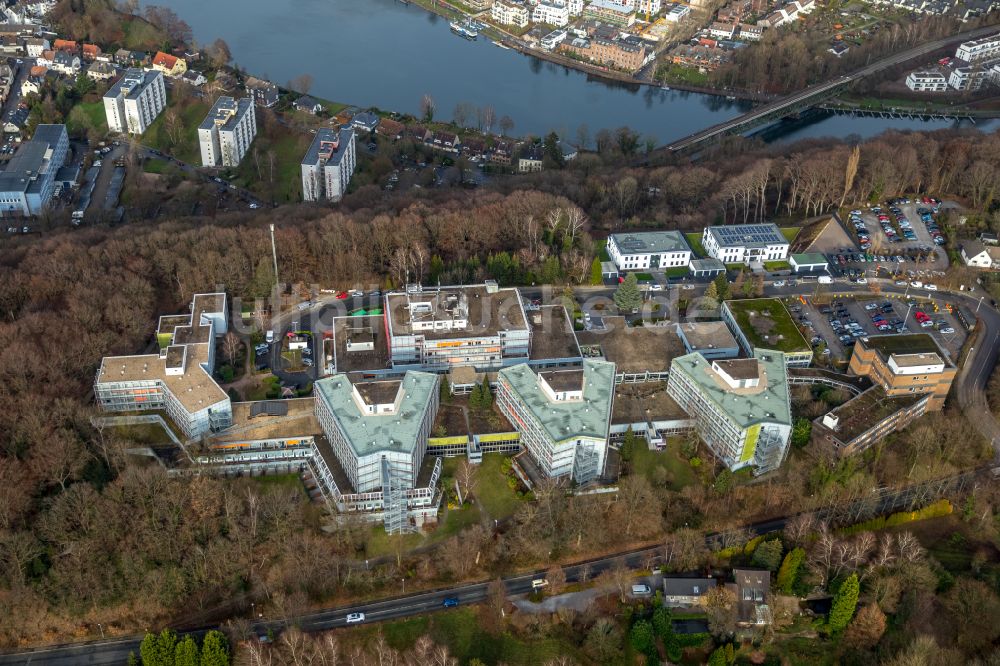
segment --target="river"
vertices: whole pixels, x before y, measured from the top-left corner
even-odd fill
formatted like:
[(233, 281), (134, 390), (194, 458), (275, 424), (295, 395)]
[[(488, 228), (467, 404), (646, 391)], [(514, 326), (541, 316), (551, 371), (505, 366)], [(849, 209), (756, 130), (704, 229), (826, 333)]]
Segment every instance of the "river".
[[(418, 114), (425, 93), (434, 99), (437, 119), (450, 120), (458, 103), (494, 107), (497, 119), (505, 115), (513, 119), (512, 135), (541, 135), (553, 130), (575, 142), (579, 126), (585, 125), (591, 139), (599, 129), (627, 126), (661, 145), (737, 115), (749, 108), (747, 102), (727, 100), (723, 97), (605, 81), (571, 69), (497, 47), (482, 36), (474, 43), (451, 34), (446, 20), (420, 8), (393, 0), (155, 0), (155, 4), (169, 7), (191, 25), (196, 40), (204, 45), (221, 36), (230, 46), (235, 63), (255, 75), (283, 84), (306, 73), (313, 77), (312, 95), (362, 107)], [(772, 133), (768, 140), (787, 140), (823, 136), (872, 136), (888, 129), (935, 129), (954, 126), (951, 121), (925, 121), (832, 116)]]

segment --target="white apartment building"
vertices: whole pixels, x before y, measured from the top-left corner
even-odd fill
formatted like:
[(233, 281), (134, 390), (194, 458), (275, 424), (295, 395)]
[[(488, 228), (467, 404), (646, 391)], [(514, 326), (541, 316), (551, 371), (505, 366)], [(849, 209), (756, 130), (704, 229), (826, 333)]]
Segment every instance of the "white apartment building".
[(427, 450), (427, 441), (437, 412), (439, 397), (438, 376), (430, 373), (410, 371), (401, 379), (353, 382), (342, 372), (314, 383), (316, 415), (336, 457), (356, 493), (369, 493), (380, 489), (385, 491), (383, 461), (387, 462), (390, 475), (401, 490), (415, 489), (420, 468)]
[(333, 202), (339, 201), (345, 193), (356, 166), (356, 146), (355, 133), (353, 129), (334, 130), (329, 128), (323, 128), (318, 131), (301, 163), (303, 201), (314, 201), (327, 200)]
[(569, 9), (570, 16), (574, 17), (578, 16), (583, 13), (584, 4), (584, 0), (568, 0), (567, 4)]
[(103, 359), (94, 384), (95, 398), (102, 410), (114, 412), (131, 412), (163, 409), (188, 439), (193, 439), (228, 427), (232, 421), (232, 408), (229, 396), (213, 379), (216, 340), (227, 332), (226, 297), (225, 293), (195, 294), (189, 315), (168, 315), (160, 318), (157, 334), (161, 347), (159, 354), (109, 357)]
[(785, 359), (781, 351), (755, 350), (753, 359), (707, 360), (697, 351), (672, 360), (666, 393), (695, 420), (695, 429), (716, 457), (731, 471), (753, 466), (756, 474), (772, 471), (780, 466), (787, 454), (792, 426), (792, 421)]
[(535, 23), (541, 23), (551, 25), (558, 27), (563, 27), (568, 24), (570, 16), (569, 8), (567, 4), (561, 0), (540, 0), (532, 12), (532, 21)]
[(528, 25), (529, 21), (529, 11), (526, 5), (522, 2), (516, 2), (512, 0), (496, 0), (493, 5), (491, 11), (491, 16), (494, 21), (501, 25), (511, 25), (517, 27), (524, 27)]
[(1000, 57), (1000, 33), (974, 40), (961, 43), (956, 50), (955, 57), (969, 63)]
[(122, 78), (117, 81), (103, 97), (103, 101), (109, 129), (113, 132), (141, 135), (162, 111), (166, 105), (166, 92), (164, 78), (161, 72), (153, 70), (145, 71), (137, 68), (127, 70)]
[(907, 77), (905, 82), (908, 88), (914, 91), (923, 92), (942, 92), (948, 89), (948, 82), (945, 76), (941, 72), (933, 71), (919, 71), (911, 72)]
[(684, 18), (690, 14), (692, 8), (688, 5), (676, 4), (669, 10), (665, 16), (665, 20), (672, 22), (679, 22)]
[(223, 96), (218, 99), (206, 118), (199, 127), (198, 132), (203, 167), (229, 166), (237, 166), (245, 155), (257, 132), (254, 100), (250, 97), (237, 100), (227, 96)]
[(574, 368), (538, 371), (523, 363), (501, 369), (497, 376), (497, 405), (520, 434), (520, 442), (540, 472), (547, 477), (569, 477), (579, 484), (594, 480), (603, 474), (606, 461), (615, 382), (615, 364), (607, 361), (586, 359), (581, 368)]
[(662, 8), (662, 4), (661, 0), (638, 0), (636, 7), (637, 12), (642, 19), (651, 18), (657, 16), (660, 12)]
[(951, 72), (948, 79), (948, 84), (953, 88), (960, 91), (977, 91), (981, 89), (983, 85), (991, 81), (991, 69), (995, 63), (991, 61), (980, 61), (975, 64), (972, 64), (955, 67)]
[(610, 235), (607, 242), (608, 255), (620, 271), (658, 269), (689, 266), (691, 258), (691, 250), (683, 234), (677, 231), (658, 231), (652, 232), (619, 233)]
[(703, 245), (708, 255), (726, 264), (742, 263), (747, 265), (769, 261), (782, 261), (788, 257), (789, 244), (775, 223), (763, 224), (712, 226), (705, 228), (702, 239)]

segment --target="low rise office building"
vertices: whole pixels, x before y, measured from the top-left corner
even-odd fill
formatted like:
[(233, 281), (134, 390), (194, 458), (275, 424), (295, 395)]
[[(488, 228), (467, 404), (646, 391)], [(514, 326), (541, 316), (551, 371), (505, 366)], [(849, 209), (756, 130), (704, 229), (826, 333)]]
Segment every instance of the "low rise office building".
[(676, 324), (677, 334), (684, 346), (687, 354), (698, 352), (708, 360), (739, 357), (740, 347), (725, 323), (720, 321), (712, 321), (710, 322), (689, 322)]
[(0, 212), (7, 214), (37, 215), (48, 205), (55, 188), (56, 173), (65, 163), (69, 149), (69, 142), (66, 125), (37, 125), (33, 138), (21, 144), (0, 175)]
[(838, 454), (849, 455), (862, 452), (883, 439), (891, 433), (904, 428), (929, 411), (930, 394), (910, 393), (891, 395), (881, 386), (874, 386), (813, 421), (812, 439), (822, 445), (829, 446)]
[(785, 359), (781, 352), (760, 349), (749, 359), (721, 360), (707, 360), (698, 352), (673, 359), (666, 391), (673, 400), (695, 420), (695, 429), (715, 456), (731, 471), (752, 467), (756, 475), (776, 470), (786, 457), (791, 433), (792, 421)]
[(782, 261), (787, 258), (790, 245), (776, 224), (751, 224), (744, 225), (710, 226), (703, 231), (702, 243), (707, 253), (725, 264), (741, 263), (746, 265), (759, 264), (770, 261)]
[(635, 24), (636, 16), (635, 9), (633, 3), (622, 3), (611, 0), (593, 0), (584, 7), (583, 14), (584, 18), (593, 19), (622, 27), (630, 27)]
[(157, 70), (128, 69), (124, 75), (102, 96), (108, 125), (110, 131), (138, 135), (142, 135), (166, 106), (166, 91), (163, 74)]
[(984, 60), (1000, 57), (1000, 33), (962, 43), (956, 48), (955, 57), (966, 62), (972, 63)]
[(677, 231), (658, 231), (656, 232), (633, 232), (610, 234), (607, 243), (608, 255), (620, 271), (635, 270), (653, 270), (688, 266), (691, 258), (691, 249), (682, 233)]
[(788, 367), (807, 367), (811, 364), (813, 356), (812, 348), (783, 302), (776, 298), (760, 298), (756, 299), (732, 300), (722, 302), (721, 316), (747, 355), (753, 355), (756, 349), (773, 349), (783, 352)]
[(234, 167), (238, 165), (248, 150), (257, 133), (257, 126), (253, 98), (244, 98), (237, 100), (231, 97), (224, 96), (217, 99), (209, 114), (199, 127), (198, 132), (202, 162), (204, 167)]
[(520, 434), (520, 441), (539, 473), (546, 477), (567, 477), (578, 483), (584, 483), (598, 479), (603, 474), (607, 456), (609, 430), (614, 396), (615, 366), (611, 362), (586, 359), (581, 368), (545, 370), (537, 371), (527, 364), (522, 363), (501, 369), (497, 376), (497, 405)]
[(884, 389), (888, 396), (898, 396), (912, 394), (930, 394), (927, 411), (941, 410), (958, 370), (930, 334), (913, 334), (872, 336), (860, 338), (854, 346), (848, 370), (856, 375), (865, 376)]
[(336, 130), (322, 127), (317, 132), (300, 166), (301, 170), (303, 201), (339, 201), (345, 193), (356, 166), (356, 148), (355, 133), (353, 129)]
[(133, 412), (153, 410), (164, 410), (187, 438), (193, 439), (227, 428), (232, 422), (232, 409), (229, 397), (213, 378), (216, 340), (227, 332), (226, 294), (222, 293), (195, 294), (192, 301), (191, 314), (160, 317), (157, 335), (161, 348), (158, 354), (104, 357), (94, 384), (95, 398), (101, 409), (112, 412)]

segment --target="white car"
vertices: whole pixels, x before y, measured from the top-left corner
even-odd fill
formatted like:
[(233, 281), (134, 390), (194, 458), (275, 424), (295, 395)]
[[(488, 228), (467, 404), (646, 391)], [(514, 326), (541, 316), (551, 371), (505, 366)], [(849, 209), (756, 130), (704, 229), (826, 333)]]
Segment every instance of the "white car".
[(924, 288), (930, 291), (937, 291), (938, 287), (934, 284), (925, 284)]
[(355, 612), (357, 613), (351, 613), (346, 616), (345, 620), (346, 624), (361, 623), (365, 621), (365, 613)]
[(860, 277), (856, 279), (856, 283), (859, 284), (868, 284), (868, 280), (864, 277)]
[(924, 284), (920, 281), (910, 281), (910, 286), (914, 288), (922, 288)]
[(775, 287), (783, 287), (787, 284), (784, 280), (778, 280), (773, 283), (774, 288)]
[(654, 284), (650, 284), (649, 289), (652, 291), (662, 291), (663, 289), (663, 285), (656, 283), (652, 283)]

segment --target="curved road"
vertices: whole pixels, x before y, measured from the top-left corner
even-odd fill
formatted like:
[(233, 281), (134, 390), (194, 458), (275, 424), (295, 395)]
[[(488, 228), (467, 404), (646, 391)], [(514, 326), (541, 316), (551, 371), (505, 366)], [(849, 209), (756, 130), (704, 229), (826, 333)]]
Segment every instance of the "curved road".
[(755, 121), (781, 110), (803, 102), (839, 86), (847, 84), (875, 73), (930, 53), (955, 43), (973, 39), (997, 32), (999, 26), (993, 25), (979, 28), (922, 44), (897, 54), (881, 59), (854, 72), (822, 83), (816, 84), (796, 93), (758, 107), (747, 113), (725, 122), (717, 124), (667, 145), (668, 151), (677, 151), (689, 148), (711, 138), (735, 129), (744, 124)]

